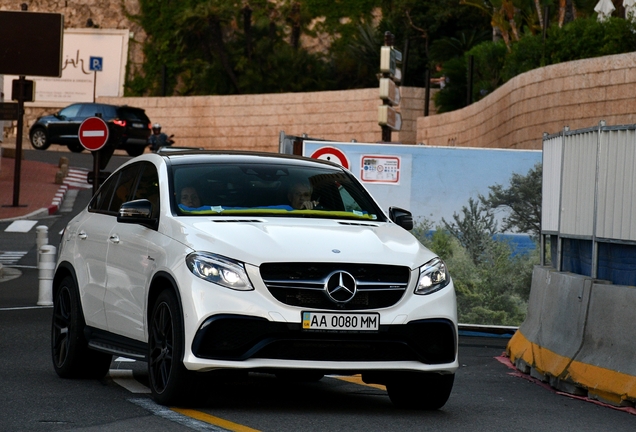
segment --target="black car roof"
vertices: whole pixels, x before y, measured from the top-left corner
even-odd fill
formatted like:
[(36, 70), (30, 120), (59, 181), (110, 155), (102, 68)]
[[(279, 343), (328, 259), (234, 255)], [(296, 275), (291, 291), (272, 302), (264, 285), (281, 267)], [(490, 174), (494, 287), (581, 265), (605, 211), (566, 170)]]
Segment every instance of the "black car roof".
[(341, 166), (326, 160), (312, 159), (301, 156), (262, 152), (255, 152), (229, 151), (219, 150), (215, 151), (209, 150), (194, 150), (190, 151), (177, 152), (160, 155), (174, 165), (197, 164), (202, 163), (234, 163), (238, 162), (243, 163), (256, 163), (287, 164), (301, 166), (310, 166), (320, 165), (337, 169), (342, 170)]

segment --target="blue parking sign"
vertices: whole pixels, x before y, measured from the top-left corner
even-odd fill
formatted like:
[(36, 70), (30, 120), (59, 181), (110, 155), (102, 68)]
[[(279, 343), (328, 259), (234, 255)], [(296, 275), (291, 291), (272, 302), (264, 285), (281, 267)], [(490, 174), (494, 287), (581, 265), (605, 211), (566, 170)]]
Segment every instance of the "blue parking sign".
[(94, 71), (102, 71), (103, 67), (103, 57), (92, 57), (92, 55), (89, 59), (89, 70)]

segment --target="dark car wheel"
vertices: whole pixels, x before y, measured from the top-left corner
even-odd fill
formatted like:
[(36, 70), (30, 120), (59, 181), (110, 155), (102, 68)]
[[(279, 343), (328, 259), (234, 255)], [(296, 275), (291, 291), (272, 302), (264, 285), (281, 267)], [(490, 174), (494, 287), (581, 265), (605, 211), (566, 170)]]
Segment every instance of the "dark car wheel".
[(165, 290), (158, 297), (152, 309), (149, 326), (149, 353), (148, 368), (152, 395), (156, 402), (165, 405), (172, 405), (185, 402), (188, 390), (192, 383), (191, 374), (185, 368), (182, 361), (184, 351), (183, 328), (183, 321), (179, 305), (175, 294), (170, 290)]
[(30, 140), (33, 147), (38, 150), (46, 150), (50, 145), (45, 129), (41, 127), (38, 127), (31, 130), (30, 136)]
[(52, 358), (56, 373), (63, 378), (103, 378), (109, 370), (112, 359), (111, 355), (89, 349), (84, 334), (85, 323), (81, 312), (74, 280), (69, 275), (60, 283), (54, 298), (54, 307), (52, 324), (51, 345)]
[(128, 155), (134, 157), (139, 156), (143, 154), (145, 150), (145, 146), (138, 145), (140, 146), (130, 146), (126, 148), (126, 151)]
[(449, 374), (443, 375), (437, 374), (415, 373), (406, 373), (390, 380), (386, 385), (388, 394), (393, 404), (401, 408), (427, 410), (436, 410), (445, 405), (451, 393), (454, 381), (454, 374)]
[(68, 144), (67, 147), (70, 151), (76, 153), (80, 153), (84, 151), (86, 149), (79, 143), (75, 143), (73, 144)]

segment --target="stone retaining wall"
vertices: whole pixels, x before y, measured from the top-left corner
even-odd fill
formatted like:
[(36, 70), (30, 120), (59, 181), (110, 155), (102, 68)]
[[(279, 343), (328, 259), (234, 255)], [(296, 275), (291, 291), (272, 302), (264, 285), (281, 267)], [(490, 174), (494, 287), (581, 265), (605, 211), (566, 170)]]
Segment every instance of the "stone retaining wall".
[(573, 130), (598, 125), (600, 120), (605, 120), (608, 125), (636, 124), (636, 52), (563, 63), (533, 70), (515, 77), (483, 99), (463, 109), (430, 117), (418, 117), (417, 122), (417, 141), (430, 145), (490, 148), (530, 149), (541, 149), (543, 133), (558, 133), (567, 125)]

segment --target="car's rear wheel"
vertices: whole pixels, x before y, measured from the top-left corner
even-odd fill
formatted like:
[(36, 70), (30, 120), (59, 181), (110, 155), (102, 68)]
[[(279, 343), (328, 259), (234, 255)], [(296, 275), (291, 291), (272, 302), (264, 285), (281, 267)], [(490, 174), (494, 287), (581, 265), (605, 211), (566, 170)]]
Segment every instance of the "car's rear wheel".
[(85, 148), (83, 146), (81, 143), (75, 143), (71, 144), (68, 144), (67, 147), (70, 151), (75, 153), (79, 153), (83, 152)]
[(140, 146), (130, 146), (126, 148), (126, 151), (129, 156), (135, 157), (140, 155), (144, 153), (145, 149), (145, 146), (138, 145)]
[(111, 355), (89, 349), (84, 334), (85, 323), (81, 311), (76, 287), (72, 277), (68, 276), (63, 279), (55, 292), (52, 325), (51, 350), (54, 367), (57, 374), (63, 378), (103, 378), (108, 371), (112, 359)]
[(165, 405), (173, 405), (186, 400), (187, 392), (191, 383), (191, 374), (184, 366), (182, 361), (184, 352), (183, 327), (183, 319), (177, 299), (173, 291), (165, 289), (158, 297), (153, 306), (149, 324), (149, 354), (148, 367), (151, 391), (154, 399), (159, 403)]
[(449, 374), (405, 373), (392, 378), (386, 385), (388, 394), (391, 400), (396, 406), (409, 409), (436, 410), (445, 405), (451, 393), (454, 381), (454, 374)]
[(32, 130), (30, 134), (30, 140), (33, 148), (40, 150), (46, 150), (50, 145), (45, 128), (37, 127)]

